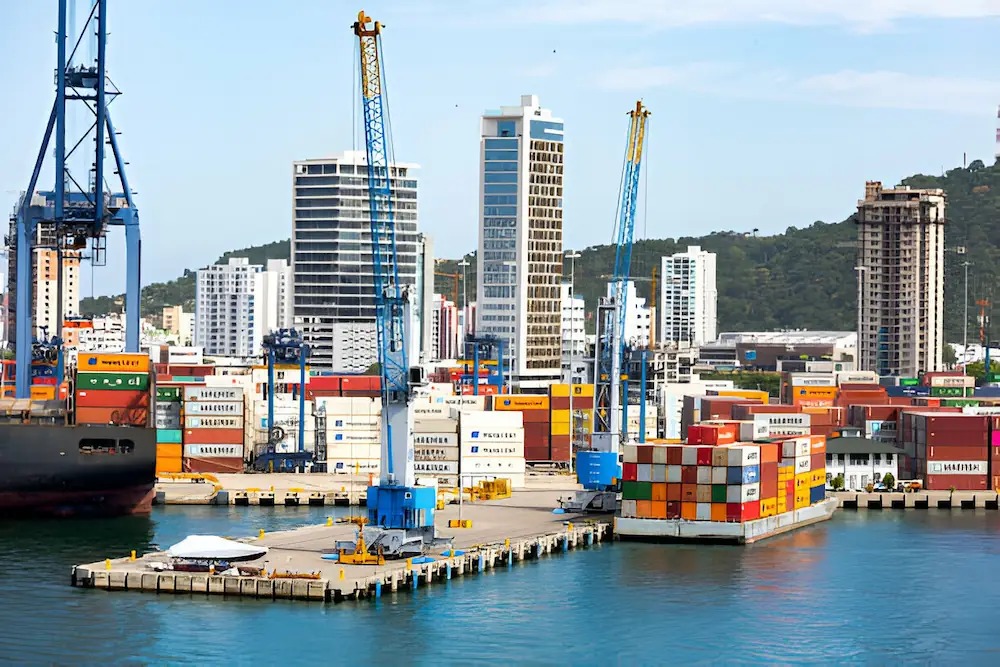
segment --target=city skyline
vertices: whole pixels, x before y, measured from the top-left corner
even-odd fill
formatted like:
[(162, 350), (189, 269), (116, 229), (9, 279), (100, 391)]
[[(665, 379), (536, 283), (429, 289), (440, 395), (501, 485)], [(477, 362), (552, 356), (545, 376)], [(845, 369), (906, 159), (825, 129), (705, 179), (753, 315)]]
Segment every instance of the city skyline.
[[(691, 226), (711, 232), (735, 218), (766, 235), (821, 219), (834, 222), (851, 215), (858, 181), (873, 177), (892, 183), (913, 172), (937, 173), (968, 158), (992, 159), (998, 91), (987, 64), (999, 48), (990, 37), (998, 15), (987, 3), (953, 2), (940, 9), (902, 0), (874, 9), (855, 2), (828, 9), (818, 2), (717, 1), (664, 7), (634, 1), (611, 13), (607, 3), (589, 2), (570, 13), (559, 2), (544, 2), (516, 40), (525, 47), (509, 60), (495, 61), (480, 47), (483, 28), (498, 20), (505, 26), (524, 16), (525, 5), (516, 3), (501, 18), (480, 7), (454, 18), (444, 3), (425, 2), (403, 9), (377, 1), (367, 11), (386, 24), (387, 69), (397, 152), (424, 166), (426, 232), (439, 238), (438, 256), (454, 258), (475, 245), (475, 231), (467, 222), (476, 206), (475, 139), (481, 111), (525, 92), (536, 94), (563, 117), (570, 135), (588, 139), (567, 145), (573, 164), (566, 181), (566, 247), (587, 247), (609, 239), (618, 174), (601, 166), (620, 162), (620, 117), (640, 95), (653, 111), (647, 177), (662, 186), (651, 192), (647, 217), (637, 222), (637, 237), (674, 239)], [(110, 74), (124, 94), (115, 111), (143, 219), (146, 252), (144, 283), (165, 280), (213, 260), (225, 251), (286, 238), (288, 223), (287, 163), (359, 146), (352, 94), (356, 45), (348, 29), (330, 31), (353, 18), (330, 6), (307, 0), (276, 15), (265, 3), (247, 2), (237, 17), (219, 7), (191, 6), (180, 12), (123, 4), (112, 14), (109, 59)], [(0, 167), (0, 191), (12, 204), (27, 180), (51, 97), (52, 15), (47, 3), (21, 3), (0, 24), (5, 49), (24, 66), (0, 71), (0, 85), (19, 92), (18, 103), (0, 112), (14, 132)], [(733, 202), (748, 193), (811, 192), (811, 197), (775, 196), (783, 205), (736, 213), (736, 207), (707, 216), (693, 205), (716, 180), (720, 161), (740, 177), (731, 183)], [(166, 53), (190, 81), (191, 103), (164, 99), (164, 83), (147, 77), (153, 55)], [(214, 181), (236, 196), (189, 205), (177, 192), (195, 192), (204, 176), (206, 163)], [(96, 294), (120, 293), (120, 253), (109, 253), (108, 268), (97, 271)], [(242, 103), (255, 81), (270, 74), (282, 82), (281, 94), (252, 105)], [(274, 55), (250, 68), (229, 61), (253, 62), (251, 43), (268, 38)], [(434, 36), (447, 30), (461, 62), (448, 56)], [(175, 25), (192, 37), (182, 53), (172, 41)], [(885, 151), (855, 159), (876, 138)], [(824, 157), (801, 170), (800, 151)], [(929, 140), (914, 147), (908, 138), (932, 130)], [(634, 47), (626, 57), (617, 56), (626, 37)], [(223, 18), (232, 29), (220, 36), (214, 28)], [(934, 55), (919, 45), (933, 37)], [(319, 72), (330, 84), (313, 88)]]

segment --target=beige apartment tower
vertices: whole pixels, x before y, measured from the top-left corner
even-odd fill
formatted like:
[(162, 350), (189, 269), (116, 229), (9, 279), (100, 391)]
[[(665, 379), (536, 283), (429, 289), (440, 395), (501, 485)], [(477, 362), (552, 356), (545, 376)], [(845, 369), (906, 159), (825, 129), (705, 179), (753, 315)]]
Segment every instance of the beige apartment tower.
[(938, 371), (942, 365), (945, 231), (946, 196), (942, 189), (883, 188), (879, 181), (866, 182), (865, 198), (859, 202), (856, 223), (858, 231), (858, 248), (857, 263), (859, 299), (858, 328), (858, 369), (874, 371), (883, 376), (916, 377), (921, 371)]

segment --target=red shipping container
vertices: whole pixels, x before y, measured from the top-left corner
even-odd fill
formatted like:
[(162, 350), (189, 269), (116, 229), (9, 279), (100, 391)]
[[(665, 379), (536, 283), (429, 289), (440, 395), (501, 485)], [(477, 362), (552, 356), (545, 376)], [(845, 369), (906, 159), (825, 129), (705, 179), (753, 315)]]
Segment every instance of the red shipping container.
[(900, 407), (909, 406), (913, 406), (913, 398), (904, 396), (901, 397), (897, 396), (888, 397), (889, 405)]
[(627, 463), (623, 463), (623, 481), (637, 481), (637, 464)]
[[(778, 462), (765, 462), (760, 464), (760, 478), (762, 482), (769, 480), (777, 481), (778, 473)], [(767, 498), (775, 496), (762, 495), (761, 498)]]
[(726, 508), (726, 512), (727, 522), (738, 522), (740, 523), (757, 519), (760, 517), (760, 502), (758, 501), (743, 503), (727, 503)]
[[(562, 410), (568, 410), (570, 407), (570, 398), (566, 395), (561, 397), (550, 397), (549, 400), (551, 410), (561, 411)], [(574, 400), (573, 409), (585, 409), (579, 405), (579, 400)]]
[(570, 447), (568, 443), (564, 445), (552, 445), (550, 452), (551, 461), (570, 461)]
[(701, 424), (701, 443), (690, 443), (688, 444), (722, 445), (732, 444), (738, 440), (739, 433), (737, 424)]
[(552, 435), (550, 438), (551, 445), (553, 449), (557, 448), (561, 451), (569, 451), (571, 440), (571, 436), (567, 435)]
[(340, 376), (326, 375), (320, 376), (311, 376), (308, 382), (309, 388), (315, 391), (340, 391), (342, 387), (342, 379)]
[(733, 405), (731, 413), (734, 420), (741, 421), (752, 420), (752, 415), (757, 414), (791, 414), (803, 412), (801, 406), (778, 404), (761, 404), (759, 401), (754, 403), (742, 403)]
[(58, 378), (54, 376), (50, 377), (38, 377), (32, 378), (31, 385), (51, 386), (58, 386)]
[(682, 465), (683, 461), (683, 447), (678, 445), (672, 445), (667, 447), (667, 465)]
[(689, 465), (684, 465), (681, 469), (681, 482), (684, 484), (697, 485), (697, 466)]
[(712, 466), (712, 447), (699, 447), (697, 453), (697, 465), (702, 466)]
[(533, 462), (542, 461), (548, 461), (552, 460), (549, 447), (548, 446), (530, 445), (526, 443), (525, 446), (525, 460)]
[(220, 457), (216, 458), (202, 457), (197, 458), (186, 458), (182, 459), (183, 472), (202, 473), (239, 473), (244, 471), (244, 463), (242, 458), (236, 457)]
[(818, 470), (822, 469), (826, 467), (826, 461), (824, 452), (820, 452), (811, 454), (811, 461), (810, 459), (811, 470)]
[(683, 483), (681, 486), (681, 500), (684, 502), (696, 502), (697, 496), (697, 484), (691, 483)]
[(522, 421), (524, 425), (533, 424), (543, 424), (548, 425), (550, 422), (549, 410), (545, 409), (541, 410), (533, 409), (531, 410), (522, 410)]
[(699, 445), (704, 444), (702, 426), (698, 425), (692, 425), (688, 427), (687, 439), (686, 442), (691, 445)]
[(970, 491), (987, 490), (989, 480), (986, 475), (977, 475), (951, 474), (949, 475), (926, 475), (926, 483), (925, 488), (928, 490), (949, 490), (952, 488), (963, 491)]
[(885, 389), (878, 384), (864, 383), (845, 383), (838, 386), (839, 391), (885, 391)]
[(986, 461), (989, 457), (989, 447), (983, 446), (963, 446), (941, 445), (929, 445), (927, 448), (927, 460), (948, 461)]
[(199, 428), (197, 429), (186, 429), (184, 432), (184, 442), (190, 443), (207, 444), (244, 444), (244, 429), (214, 428)]
[(531, 437), (544, 436), (547, 438), (550, 434), (551, 429), (549, 424), (529, 423), (525, 423), (524, 425), (525, 437)]
[(134, 407), (139, 408), (148, 408), (150, 403), (150, 394), (146, 391), (98, 390), (87, 389), (76, 391), (76, 406), (81, 407), (103, 407), (126, 408)]
[(753, 404), (759, 404), (762, 402), (757, 399), (749, 399), (738, 397), (721, 397), (717, 396), (707, 397), (701, 398), (701, 419), (704, 421), (721, 419), (726, 420), (733, 419), (732, 412), (733, 405), (746, 403)]
[(681, 501), (672, 500), (667, 500), (667, 512), (666, 519), (681, 519)]
[(653, 447), (648, 445), (637, 445), (637, 461), (641, 464), (653, 464)]
[(202, 378), (210, 375), (214, 375), (215, 365), (193, 365), (167, 364), (166, 374), (174, 376), (178, 376), (197, 377)]
[(76, 423), (83, 424), (106, 425), (110, 424), (140, 426), (148, 426), (148, 408), (137, 408), (93, 407), (81, 407), (76, 409)]
[(766, 500), (773, 498), (777, 498), (778, 492), (778, 482), (776, 478), (770, 479), (771, 480), (761, 478), (760, 489), (761, 497)]

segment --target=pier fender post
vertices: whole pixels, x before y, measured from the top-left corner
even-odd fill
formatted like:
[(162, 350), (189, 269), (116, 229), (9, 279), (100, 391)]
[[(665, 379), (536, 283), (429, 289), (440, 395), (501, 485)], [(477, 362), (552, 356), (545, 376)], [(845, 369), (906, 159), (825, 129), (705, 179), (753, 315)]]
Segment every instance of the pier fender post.
[(480, 552), (478, 560), (478, 564), (479, 574), (483, 574), (484, 570), (484, 553)]
[(446, 569), (446, 574), (445, 576), (446, 580), (451, 580), (452, 574), (453, 560), (449, 560), (446, 563), (445, 571)]
[(375, 582), (374, 591), (374, 595), (375, 599), (380, 599), (382, 591), (382, 581), (377, 579)]
[(429, 584), (433, 582), (434, 571), (430, 565), (425, 570), (425, 581)]
[(593, 531), (591, 530), (586, 532), (585, 537), (585, 543), (587, 547), (592, 546), (593, 542)]
[(411, 572), (411, 581), (412, 589), (415, 590), (418, 588), (419, 580), (419, 576), (417, 572)]

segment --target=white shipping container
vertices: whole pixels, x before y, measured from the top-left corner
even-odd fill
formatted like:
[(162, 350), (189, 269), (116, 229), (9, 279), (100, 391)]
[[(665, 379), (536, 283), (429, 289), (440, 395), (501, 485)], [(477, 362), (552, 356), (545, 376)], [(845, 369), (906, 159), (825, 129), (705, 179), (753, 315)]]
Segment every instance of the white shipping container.
[(712, 465), (718, 467), (727, 467), (729, 464), (728, 446), (717, 446), (712, 449)]
[(429, 403), (425, 404), (416, 403), (410, 405), (410, 410), (413, 415), (415, 420), (427, 418), (431, 419), (442, 420), (452, 418), (454, 410), (451, 406), (434, 404)]
[(244, 446), (241, 444), (183, 444), (183, 453), (185, 457), (194, 458), (203, 458), (207, 457), (222, 458), (243, 458), (244, 452)]
[(430, 474), (434, 475), (438, 474), (451, 475), (457, 475), (459, 471), (459, 465), (457, 461), (427, 461), (421, 460), (419, 461), (414, 461), (414, 471), (417, 475)]
[(637, 513), (636, 500), (622, 500), (622, 504), (621, 508), (622, 516), (628, 518), (634, 518)]
[(637, 464), (637, 481), (642, 482), (652, 482), (652, 464)]
[(414, 433), (458, 433), (458, 424), (457, 420), (449, 419), (423, 419), (414, 421), (413, 430)]
[(811, 460), (810, 456), (798, 456), (794, 458), (795, 464), (795, 475), (811, 471)]
[(413, 435), (413, 442), (415, 446), (424, 445), (433, 445), (453, 447), (458, 447), (459, 443), (458, 435), (455, 433), (418, 433)]
[[(299, 422), (298, 415), (283, 415), (275, 414), (273, 426), (282, 428), (284, 430), (298, 430)], [(310, 432), (315, 431), (315, 417), (307, 415), (304, 422), (304, 430)], [(265, 430), (268, 428), (268, 417), (260, 417), (257, 421), (257, 428)]]
[(728, 475), (728, 467), (714, 466), (712, 469), (711, 483), (714, 485), (719, 484), (726, 484)]
[(637, 445), (624, 445), (623, 450), (623, 463), (637, 463)]
[[(228, 415), (215, 417), (211, 416), (193, 416), (185, 417), (184, 427), (188, 429), (204, 428), (209, 429), (242, 429), (244, 426), (243, 415)], [(261, 426), (266, 429), (266, 423)]]
[(379, 428), (381, 420), (380, 415), (363, 415), (351, 416), (337, 415), (333, 416), (327, 415), (326, 418), (327, 427), (342, 430), (367, 430)]
[(935, 376), (930, 379), (930, 387), (955, 387), (970, 388), (975, 387), (975, 376)]
[(972, 475), (983, 476), (987, 475), (988, 465), (987, 461), (927, 461), (927, 474), (934, 474), (961, 475)]
[(696, 510), (696, 520), (701, 521), (711, 521), (711, 515), (712, 503), (697, 503)]
[(509, 458), (494, 459), (482, 458), (476, 459), (463, 459), (461, 462), (461, 473), (463, 477), (481, 475), (494, 475), (501, 477), (507, 474), (518, 474), (523, 476), (525, 469), (525, 463), (523, 459)]
[(804, 456), (809, 456), (811, 453), (811, 442), (809, 438), (794, 438), (782, 442), (782, 458), (792, 458)]
[(760, 465), (760, 447), (755, 445), (731, 445), (727, 448), (728, 454), (727, 466), (742, 467), (756, 465)]
[(524, 459), (524, 440), (519, 441), (492, 441), (462, 440), (460, 445), (463, 458), (486, 457), (501, 457), (506, 458), (511, 457)]
[(653, 463), (652, 466), (652, 483), (667, 483), (667, 466), (664, 464)]
[(483, 411), (486, 407), (487, 396), (431, 396), (429, 402), (435, 405), (444, 405), (464, 410), (477, 411)]
[(811, 434), (811, 427), (782, 426), (773, 426), (768, 428), (771, 436), (803, 436)]
[(789, 384), (794, 387), (816, 387), (821, 386), (828, 387), (832, 387), (836, 386), (836, 377), (832, 374), (793, 373), (789, 374)]
[(327, 448), (327, 459), (342, 459), (344, 460), (357, 458), (360, 459), (379, 459), (381, 456), (381, 449), (380, 445), (374, 444), (361, 444), (333, 443), (328, 443)]
[(685, 446), (682, 450), (682, 465), (697, 465), (697, 446)]
[(338, 458), (332, 457), (328, 454), (326, 461), (327, 463), (327, 470), (331, 472), (349, 474), (368, 474), (373, 473), (377, 475), (380, 469), (380, 458), (356, 458), (344, 457)]
[(464, 443), (487, 442), (524, 443), (524, 427), (512, 427), (507, 429), (471, 430), (467, 430), (463, 428), (460, 432), (460, 440)]
[(486, 412), (461, 412), (459, 416), (460, 430), (464, 434), (477, 431), (482, 432), (508, 432), (523, 428), (523, 416), (521, 411), (510, 410), (506, 411)]
[(157, 416), (175, 416), (179, 417), (181, 413), (181, 408), (182, 404), (179, 402), (164, 402), (156, 401), (154, 409), (154, 414)]
[(173, 416), (156, 416), (154, 420), (155, 428), (160, 429), (170, 429), (168, 430), (182, 429), (183, 427), (181, 419), (179, 415), (175, 415)]
[(697, 466), (697, 484), (709, 485), (712, 484), (712, 466)]
[(760, 482), (756, 483), (740, 486), (741, 491), (740, 502), (743, 503), (752, 502), (760, 500)]
[(205, 386), (210, 387), (225, 387), (238, 386), (243, 388), (244, 392), (244, 397), (252, 393), (253, 384), (250, 375), (209, 375), (204, 378)]
[(184, 386), (184, 398), (185, 402), (205, 401), (210, 402), (234, 401), (243, 403), (243, 388), (239, 386), (221, 387), (213, 387), (192, 385)]
[(314, 402), (317, 409), (323, 408), (328, 416), (335, 415), (350, 415), (359, 416), (364, 415), (381, 414), (381, 400), (367, 397), (316, 397)]
[(740, 499), (742, 498), (742, 485), (728, 485), (727, 490), (726, 503), (741, 503)]
[(774, 429), (782, 427), (804, 427), (809, 428), (811, 425), (811, 414), (805, 413), (758, 413), (753, 415), (753, 419), (755, 426), (767, 426), (769, 433), (774, 433)]
[(770, 434), (768, 427), (766, 423), (760, 423), (756, 421), (742, 421), (739, 423), (740, 429), (740, 433), (739, 437), (741, 441), (752, 442), (768, 438)]
[(433, 461), (458, 461), (459, 455), (459, 448), (456, 446), (415, 445), (414, 450), (414, 460)]
[(332, 431), (327, 429), (327, 440), (328, 444), (334, 443), (363, 444), (379, 444), (381, 441), (381, 435), (379, 431)]
[(652, 451), (652, 459), (654, 464), (658, 464), (667, 465), (667, 451), (666, 447), (660, 446), (653, 446)]
[(871, 384), (875, 385), (879, 384), (879, 378), (878, 374), (872, 371), (856, 371), (842, 371), (836, 373), (836, 380), (837, 386), (845, 384)]
[[(301, 379), (301, 368), (276, 368), (274, 370), (274, 378), (275, 384), (298, 384)], [(254, 384), (267, 384), (269, 379), (267, 368), (254, 368), (252, 371), (252, 380)], [(310, 378), (309, 369), (307, 366), (305, 380), (306, 384), (310, 384)]]
[(244, 411), (244, 406), (242, 402), (193, 402), (185, 404), (185, 415), (238, 415), (242, 416)]
[(667, 483), (682, 483), (682, 465), (667, 465)]

